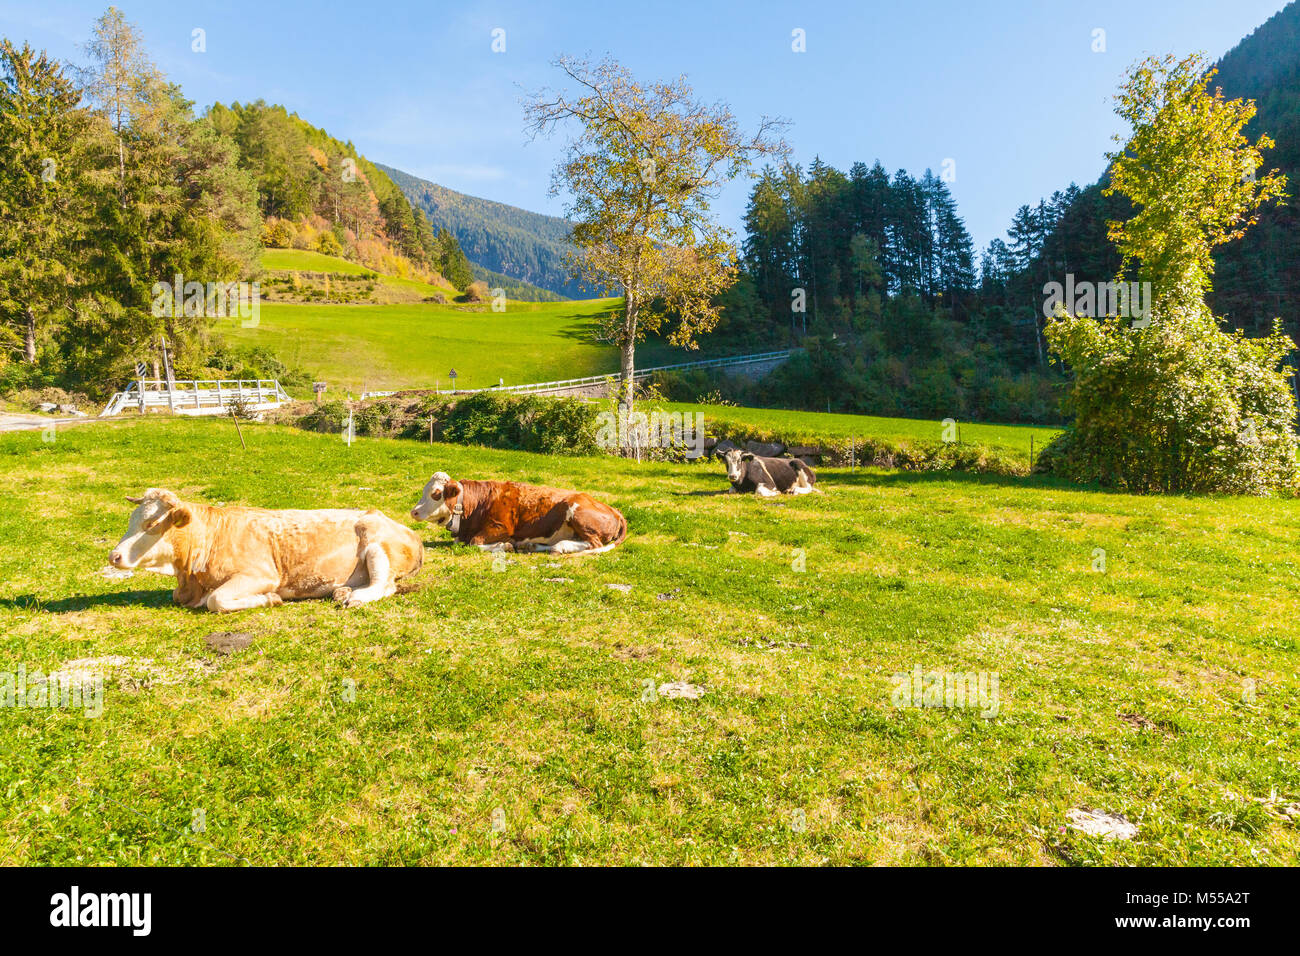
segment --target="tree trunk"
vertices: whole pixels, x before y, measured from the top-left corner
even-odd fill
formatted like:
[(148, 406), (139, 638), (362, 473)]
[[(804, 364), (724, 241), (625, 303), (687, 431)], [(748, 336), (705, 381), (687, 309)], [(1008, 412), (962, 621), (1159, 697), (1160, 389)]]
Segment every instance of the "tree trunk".
[(625, 315), (622, 340), (620, 344), (621, 388), (622, 397), (620, 403), (626, 406), (628, 414), (632, 413), (634, 403), (635, 345), (638, 305), (631, 290), (625, 284)]
[(26, 309), (26, 324), (24, 350), (24, 359), (27, 364), (34, 364), (36, 360), (36, 320), (33, 308), (29, 305)]
[[(1043, 339), (1038, 320), (1037, 312), (1031, 312), (1032, 323), (1038, 362), (1040, 367), (1045, 367), (1045, 358), (1043, 346)], [(1031, 297), (1031, 308), (1036, 304)]]

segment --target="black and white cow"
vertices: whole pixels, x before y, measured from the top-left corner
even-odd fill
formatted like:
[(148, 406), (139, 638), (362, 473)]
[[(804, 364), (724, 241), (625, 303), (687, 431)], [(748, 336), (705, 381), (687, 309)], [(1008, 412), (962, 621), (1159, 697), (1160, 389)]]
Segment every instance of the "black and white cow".
[(733, 448), (724, 453), (723, 458), (731, 486), (728, 493), (753, 493), (764, 498), (782, 494), (804, 494), (820, 490), (815, 487), (816, 477), (812, 469), (800, 459), (792, 458), (762, 457), (738, 448)]

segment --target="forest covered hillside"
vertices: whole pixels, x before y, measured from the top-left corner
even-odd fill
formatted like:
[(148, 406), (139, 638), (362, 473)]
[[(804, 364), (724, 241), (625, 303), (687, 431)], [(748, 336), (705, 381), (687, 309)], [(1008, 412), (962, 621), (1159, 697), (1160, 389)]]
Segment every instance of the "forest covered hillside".
[(463, 194), (379, 163), (378, 168), (400, 187), (413, 206), (421, 210), (435, 228), (450, 231), (471, 262), (491, 272), (500, 273), (548, 290), (565, 299), (591, 298), (599, 294), (574, 282), (565, 264), (570, 226), (564, 219), (532, 212), (502, 203)]
[(452, 234), (434, 230), (419, 208), (412, 206), (389, 177), (356, 150), (352, 143), (338, 140), (282, 107), (259, 100), (248, 105), (214, 103), (205, 116), (216, 132), (229, 138), (238, 148), (238, 165), (250, 173), (256, 186), (263, 245), (269, 248), (295, 249), (340, 256), (385, 274), (434, 281), (465, 289), (475, 278)]

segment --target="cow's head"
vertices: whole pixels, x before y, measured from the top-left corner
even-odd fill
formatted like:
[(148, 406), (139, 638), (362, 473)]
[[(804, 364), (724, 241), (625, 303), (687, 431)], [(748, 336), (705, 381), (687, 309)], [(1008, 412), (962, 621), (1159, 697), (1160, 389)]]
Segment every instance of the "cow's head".
[(738, 448), (733, 448), (726, 451), (723, 456), (728, 478), (731, 483), (736, 483), (742, 480), (745, 470), (745, 464), (754, 456)]
[(412, 518), (419, 521), (432, 521), (445, 526), (452, 518), (457, 499), (461, 492), (461, 486), (455, 482), (444, 472), (436, 472), (424, 488), (419, 502), (411, 511)]
[(150, 489), (140, 498), (127, 496), (127, 500), (137, 505), (130, 517), (127, 531), (112, 551), (109, 559), (112, 566), (121, 569), (142, 568), (170, 573), (174, 552), (166, 537), (168, 530), (185, 526), (191, 521), (191, 514), (174, 493), (161, 489)]

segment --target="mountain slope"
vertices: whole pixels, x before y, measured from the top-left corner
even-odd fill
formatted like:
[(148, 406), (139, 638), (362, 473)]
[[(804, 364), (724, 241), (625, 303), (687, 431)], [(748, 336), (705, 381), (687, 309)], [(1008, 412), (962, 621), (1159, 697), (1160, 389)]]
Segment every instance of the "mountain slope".
[(1292, 3), (1269, 19), (1222, 58), (1215, 82), (1228, 98), (1244, 97), (1256, 100), (1258, 111), (1246, 131), (1251, 140), (1266, 132), (1277, 145), (1264, 153), (1265, 169), (1277, 168), (1287, 176), (1289, 198), (1286, 206), (1271, 206), (1262, 211), (1258, 224), (1242, 239), (1227, 245), (1215, 256), (1216, 264), (1214, 306), (1239, 326), (1263, 332), (1274, 316), (1282, 316), (1293, 336), (1300, 328), (1300, 200), (1300, 143), (1300, 3)]
[[(1267, 332), (1275, 315), (1282, 318), (1287, 333), (1300, 336), (1300, 3), (1294, 1), (1240, 42), (1217, 63), (1218, 71), (1209, 88), (1219, 87), (1226, 98), (1245, 97), (1256, 101), (1257, 113), (1245, 131), (1252, 140), (1267, 132), (1277, 145), (1264, 153), (1265, 169), (1277, 168), (1288, 177), (1286, 206), (1270, 206), (1261, 211), (1258, 223), (1243, 238), (1215, 250), (1214, 290), (1208, 299), (1217, 314), (1252, 335)], [(1042, 259), (1054, 274), (1070, 271), (1096, 279), (1110, 277), (1119, 266), (1119, 256), (1106, 234), (1106, 219), (1125, 219), (1131, 212), (1122, 196), (1102, 197), (1101, 188), (1109, 179), (1106, 171), (1097, 183), (1083, 189), (1046, 242)]]
[(571, 299), (592, 298), (594, 293), (582, 289), (569, 275), (564, 259), (570, 248), (567, 239), (571, 227), (565, 220), (457, 192), (393, 168), (377, 164), (398, 186), (415, 207), (422, 209), (434, 228), (450, 230), (471, 262), (488, 270), (521, 280)]

